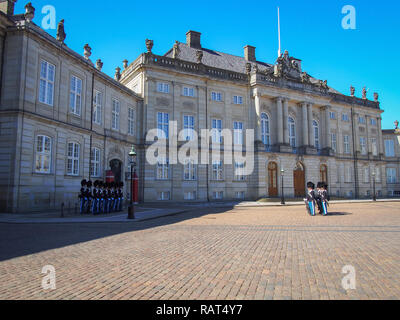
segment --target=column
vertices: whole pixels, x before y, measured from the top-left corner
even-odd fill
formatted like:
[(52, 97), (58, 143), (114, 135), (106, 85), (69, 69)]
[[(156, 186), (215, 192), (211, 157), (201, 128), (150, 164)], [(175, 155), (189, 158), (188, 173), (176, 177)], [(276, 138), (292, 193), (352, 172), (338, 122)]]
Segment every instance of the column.
[(312, 105), (311, 103), (308, 103), (307, 107), (308, 111), (308, 135), (309, 141), (308, 145), (310, 146), (314, 146), (314, 135), (312, 121), (313, 123)]
[(358, 118), (359, 114), (357, 113), (353, 113), (353, 118), (352, 118), (354, 129), (354, 137), (352, 137), (351, 144), (352, 142), (352, 145), (354, 140), (354, 145), (352, 149), (350, 150), (354, 150), (355, 154), (352, 156), (355, 156), (359, 150), (359, 137), (358, 133), (359, 131)]
[(381, 116), (380, 115), (377, 119), (378, 129), (378, 140), (377, 145), (378, 155), (383, 154), (384, 154), (384, 148), (382, 134), (381, 120), (382, 120)]
[(261, 127), (260, 129), (261, 121), (261, 104), (260, 100), (261, 94), (257, 92), (254, 93), (255, 105), (255, 132), (255, 140), (257, 141), (261, 141)]
[(330, 129), (331, 128), (330, 123), (330, 111), (331, 107), (329, 106), (325, 106), (325, 110), (326, 124), (326, 129), (325, 133), (326, 137), (325, 142), (325, 148), (332, 148), (331, 144)]
[(289, 142), (289, 137), (288, 118), (288, 100), (289, 99), (285, 98), (283, 100), (283, 123), (284, 141), (283, 139), (284, 144), (285, 144), (289, 145), (290, 141)]
[(307, 103), (304, 102), (301, 104), (302, 108), (302, 130), (303, 146), (308, 146), (309, 144), (309, 137), (308, 132), (309, 134), (308, 127), (308, 116), (307, 107)]
[(277, 142), (278, 144), (282, 144), (283, 142), (283, 116), (282, 103), (282, 99), (283, 98), (279, 97), (276, 99), (277, 107), (277, 129), (278, 127)]

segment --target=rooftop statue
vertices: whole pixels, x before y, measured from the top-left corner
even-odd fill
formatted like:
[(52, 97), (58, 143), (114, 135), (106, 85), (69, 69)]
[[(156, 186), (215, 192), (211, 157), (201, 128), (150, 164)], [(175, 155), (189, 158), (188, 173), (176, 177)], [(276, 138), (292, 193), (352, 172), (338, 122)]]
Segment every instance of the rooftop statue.
[(57, 35), (56, 35), (58, 42), (59, 40), (63, 44), (66, 38), (66, 34), (64, 30), (64, 19), (62, 19), (59, 23), (57, 29)]
[(173, 58), (176, 59), (178, 58), (180, 53), (179, 42), (177, 41), (175, 41), (175, 44), (173, 46)]
[(154, 44), (153, 40), (146, 39), (145, 42), (148, 54), (149, 53), (153, 52), (152, 51), (152, 49)]

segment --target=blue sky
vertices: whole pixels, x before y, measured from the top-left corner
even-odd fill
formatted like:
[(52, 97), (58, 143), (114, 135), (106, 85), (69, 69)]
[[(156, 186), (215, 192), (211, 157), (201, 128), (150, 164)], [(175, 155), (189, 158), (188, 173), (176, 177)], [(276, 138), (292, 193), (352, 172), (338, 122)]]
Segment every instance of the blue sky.
[[(256, 47), (257, 60), (273, 63), (276, 59), (278, 47), (277, 34), (277, 5), (281, 8), (281, 24), (282, 49), (289, 50), (290, 55), (303, 60), (303, 69), (315, 77), (328, 81), (328, 85), (348, 95), (350, 85), (356, 87), (356, 96), (361, 96), (362, 87), (368, 87), (368, 98), (373, 100), (373, 92), (379, 92), (381, 107), (385, 111), (383, 115), (383, 128), (394, 128), (393, 121), (400, 118), (398, 110), (400, 106), (400, 82), (396, 80), (400, 70), (397, 54), (400, 50), (399, 32), (400, 28), (400, 0), (382, 0), (378, 1), (362, 0), (333, 0), (325, 1), (309, 0), (297, 1), (289, 0), (237, 1), (208, 1), (157, 1), (116, 0), (112, 1), (90, 0), (81, 1), (49, 0), (33, 0), (32, 4), (36, 9), (35, 23), (41, 25), (44, 16), (41, 12), (44, 5), (53, 5), (56, 10), (56, 20), (65, 19), (66, 44), (79, 53), (83, 53), (83, 47), (87, 42), (92, 48), (92, 60), (102, 59), (104, 63), (104, 71), (112, 77), (116, 66), (122, 67), (122, 61), (127, 58), (130, 62), (145, 50), (145, 38), (154, 39), (153, 53), (164, 54), (173, 44), (175, 40), (185, 42), (185, 34), (189, 29), (202, 32), (202, 46), (208, 48), (236, 55), (243, 56), (243, 48), (247, 43)], [(356, 30), (344, 30), (340, 24), (344, 16), (341, 12), (344, 5), (351, 5), (355, 7), (357, 21)], [(23, 13), (26, 1), (17, 0), (16, 13)], [(56, 30), (47, 30), (55, 37)]]

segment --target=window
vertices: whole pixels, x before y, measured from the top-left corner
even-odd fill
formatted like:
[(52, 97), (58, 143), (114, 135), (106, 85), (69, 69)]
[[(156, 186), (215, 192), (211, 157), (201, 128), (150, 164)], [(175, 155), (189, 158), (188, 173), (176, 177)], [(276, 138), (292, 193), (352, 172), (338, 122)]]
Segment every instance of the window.
[(184, 192), (184, 200), (196, 200), (196, 191), (190, 191), (188, 192)]
[(377, 182), (381, 182), (381, 169), (378, 167), (376, 167), (375, 170), (375, 179)]
[(170, 191), (161, 191), (163, 192), (159, 192), (158, 195), (158, 200), (162, 201), (166, 201), (170, 200)]
[(266, 113), (262, 113), (261, 116), (261, 133), (262, 141), (265, 145), (269, 146), (270, 144), (270, 131), (269, 118), (267, 114)]
[(368, 167), (365, 167), (364, 170), (364, 183), (369, 183), (370, 180), (369, 173), (370, 172)]
[(366, 122), (365, 117), (361, 116), (360, 115), (358, 119), (360, 124), (365, 124)]
[(134, 135), (135, 125), (135, 109), (131, 108), (128, 108), (128, 134), (130, 135)]
[(215, 191), (214, 190), (213, 195), (214, 200), (222, 200), (223, 198), (223, 191)]
[(360, 137), (360, 150), (362, 155), (366, 155), (367, 154), (367, 150), (366, 139), (365, 137)]
[(296, 131), (295, 122), (293, 118), (291, 117), (289, 117), (288, 120), (289, 138), (289, 142), (291, 147), (295, 148), (296, 146)]
[(185, 139), (186, 141), (190, 141), (194, 140), (194, 129), (195, 129), (194, 125), (195, 119), (194, 121), (194, 116), (186, 115), (184, 115), (184, 120), (183, 118), (184, 126), (184, 133)]
[(346, 154), (350, 154), (350, 146), (349, 137), (348, 135), (344, 135), (343, 137), (344, 143), (344, 153)]
[(101, 125), (102, 121), (102, 93), (98, 91), (95, 91), (93, 105), (94, 103), (93, 109), (94, 107), (93, 114), (93, 122), (97, 124)]
[(235, 192), (235, 198), (239, 200), (244, 200), (245, 198), (245, 192), (243, 191), (238, 191), (240, 192)]
[(40, 173), (50, 173), (51, 159), (51, 150), (52, 146), (51, 143), (51, 138), (47, 136), (42, 135), (38, 135), (36, 139), (36, 147), (35, 168), (35, 172)]
[(386, 157), (393, 157), (395, 156), (394, 151), (394, 141), (392, 140), (385, 140), (385, 153)]
[(337, 138), (336, 133), (332, 133), (331, 136), (331, 147), (335, 153), (337, 150)]
[(194, 97), (194, 88), (188, 87), (183, 87), (183, 96), (192, 97)]
[(169, 178), (169, 160), (165, 158), (161, 158), (158, 160), (157, 167), (157, 179), (160, 180), (168, 180)]
[(67, 174), (70, 175), (78, 175), (79, 173), (79, 164), (80, 146), (78, 143), (72, 142), (73, 143), (68, 143), (67, 166)]
[(320, 148), (319, 137), (319, 126), (317, 121), (315, 120), (313, 120), (314, 139), (314, 144), (315, 148), (319, 149)]
[(189, 181), (197, 180), (196, 179), (196, 166), (193, 160), (189, 159), (185, 159), (184, 166), (184, 180)]
[(221, 102), (222, 100), (222, 93), (218, 92), (212, 92), (211, 95), (211, 99), (214, 101)]
[(39, 102), (47, 104), (53, 107), (54, 93), (55, 70), (55, 66), (51, 64), (46, 61), (42, 60), (41, 63), (40, 79), (39, 92)]
[(215, 143), (222, 143), (222, 120), (218, 119), (212, 119), (212, 142)]
[(245, 166), (244, 162), (235, 162), (235, 171), (234, 173), (235, 181), (245, 181)]
[(114, 99), (113, 98), (112, 105), (112, 129), (115, 130), (119, 130), (120, 122), (120, 103), (118, 100)]
[(212, 176), (213, 180), (220, 181), (223, 179), (223, 174), (222, 161), (213, 161), (212, 168)]
[(233, 99), (234, 104), (238, 105), (242, 105), (243, 103), (243, 97), (241, 96), (234, 96)]
[(169, 113), (159, 112), (157, 114), (157, 124), (158, 134), (158, 138), (163, 139), (168, 139), (169, 135)]
[(96, 148), (92, 148), (91, 156), (90, 171), (90, 175), (93, 177), (100, 177), (100, 149)]
[(346, 168), (345, 175), (345, 182), (348, 183), (352, 182), (352, 170), (351, 166), (347, 166)]
[(349, 122), (349, 118), (348, 114), (344, 113), (343, 115), (342, 113), (342, 121), (347, 122)]
[(371, 138), (371, 147), (373, 156), (377, 156), (378, 155), (377, 146), (377, 139), (375, 138)]
[(330, 119), (335, 120), (336, 118), (336, 113), (331, 111), (329, 113)]
[(76, 115), (80, 116), (81, 114), (81, 105), (82, 85), (82, 80), (74, 76), (71, 76), (70, 83), (70, 112)]
[(387, 183), (389, 184), (393, 184), (397, 183), (397, 176), (396, 178), (397, 173), (395, 168), (387, 168), (386, 171), (387, 179)]
[(243, 145), (243, 124), (244, 123), (235, 121), (234, 124), (234, 144), (237, 145)]
[(170, 89), (169, 91), (169, 84), (165, 83), (161, 83), (161, 82), (157, 84), (157, 91), (163, 93), (169, 93)]
[(370, 119), (370, 123), (372, 126), (376, 126), (377, 124), (377, 120), (373, 118)]

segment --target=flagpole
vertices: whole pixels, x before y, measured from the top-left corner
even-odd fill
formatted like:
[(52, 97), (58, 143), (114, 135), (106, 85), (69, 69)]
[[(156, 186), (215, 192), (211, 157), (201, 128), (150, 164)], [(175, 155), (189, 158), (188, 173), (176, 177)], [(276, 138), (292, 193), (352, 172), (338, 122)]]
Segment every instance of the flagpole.
[(281, 42), (280, 27), (280, 9), (278, 6), (278, 40), (279, 42), (278, 57), (282, 56), (281, 55)]

